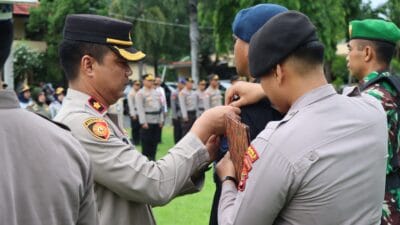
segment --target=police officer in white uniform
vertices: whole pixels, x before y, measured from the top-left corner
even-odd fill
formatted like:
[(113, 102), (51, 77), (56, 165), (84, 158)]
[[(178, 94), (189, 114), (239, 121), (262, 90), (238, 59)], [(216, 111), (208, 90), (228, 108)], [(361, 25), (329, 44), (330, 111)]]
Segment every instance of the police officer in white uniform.
[(181, 125), (182, 127), (182, 134), (184, 135), (189, 131), (193, 124), (196, 119), (196, 114), (198, 105), (196, 92), (192, 90), (193, 86), (193, 80), (189, 77), (186, 81), (185, 88), (181, 91), (180, 92), (178, 97), (182, 115)]
[(174, 141), (174, 143), (178, 143), (179, 141), (182, 137), (183, 136), (182, 131), (182, 125), (181, 121), (182, 119), (182, 115), (179, 100), (179, 95), (180, 91), (184, 88), (186, 81), (185, 79), (179, 79), (178, 83), (177, 84), (177, 89), (172, 92), (170, 97), (171, 107), (171, 115), (173, 127)]
[(136, 95), (135, 98), (136, 105), (139, 117), (139, 121), (141, 125), (140, 134), (143, 155), (147, 156), (151, 160), (155, 160), (156, 153), (158, 144), (160, 140), (160, 136), (161, 128), (163, 125), (164, 120), (163, 105), (163, 98), (161, 93), (154, 88), (154, 76), (150, 74), (143, 75), (143, 86)]
[(207, 87), (206, 94), (208, 95), (209, 99), (209, 104), (210, 108), (211, 108), (222, 105), (222, 95), (220, 90), (219, 89), (219, 76), (215, 74), (211, 74), (213, 75), (210, 75), (209, 80), (210, 83), (208, 89)]
[(64, 29), (64, 39), (60, 46), (59, 52), (63, 69), (69, 82), (69, 88), (60, 111), (55, 120), (65, 123), (70, 127), (73, 134), (80, 142), (89, 154), (93, 166), (96, 196), (100, 221), (100, 225), (155, 225), (155, 220), (150, 206), (164, 205), (177, 195), (199, 190), (203, 182), (201, 172), (215, 156), (217, 141), (212, 134), (220, 135), (225, 131), (224, 117), (227, 113), (236, 115), (240, 110), (231, 106), (220, 107), (205, 113), (196, 122), (189, 133), (158, 162), (150, 161), (131, 145), (127, 135), (107, 113), (107, 108), (120, 98), (132, 72), (127, 61), (137, 61), (144, 58), (144, 54), (133, 48), (130, 33), (132, 27), (130, 23), (102, 16), (77, 14), (67, 16)]
[(93, 173), (88, 154), (73, 136), (66, 126), (48, 121), (40, 116), (21, 108), (14, 90), (3, 90), (0, 79), (0, 185), (0, 196), (1, 208), (0, 212), (1, 224), (14, 225), (28, 224), (33, 225), (51, 225), (55, 224), (76, 225), (98, 225), (98, 220), (93, 185)]
[(198, 87), (196, 91), (198, 105), (197, 110), (197, 117), (198, 117), (206, 110), (210, 108), (210, 100), (208, 95), (205, 90), (206, 90), (206, 86), (207, 82), (205, 80), (201, 80), (198, 85)]
[[(350, 96), (338, 95), (333, 87), (327, 83), (323, 70), (323, 59), (324, 47), (318, 40), (315, 27), (305, 15), (294, 11), (288, 11), (275, 16), (267, 22), (263, 26), (251, 39), (249, 53), (249, 61), (251, 75), (260, 79), (262, 89), (279, 111), (288, 114), (280, 121), (268, 123), (267, 128), (258, 135), (246, 152), (245, 160), (246, 164), (241, 172), (242, 176), (240, 180), (233, 178), (235, 170), (228, 154), (219, 163), (217, 171), (223, 182), (222, 192), (219, 207), (219, 224), (276, 225), (291, 224), (295, 225), (314, 224), (379, 224), (385, 187), (385, 176), (387, 153), (386, 116), (380, 104), (369, 96), (361, 96), (358, 90), (354, 89), (349, 92)], [(259, 92), (259, 84), (248, 84), (247, 92)], [(240, 98), (249, 99), (237, 90), (227, 94), (227, 99), (234, 93), (239, 94)]]

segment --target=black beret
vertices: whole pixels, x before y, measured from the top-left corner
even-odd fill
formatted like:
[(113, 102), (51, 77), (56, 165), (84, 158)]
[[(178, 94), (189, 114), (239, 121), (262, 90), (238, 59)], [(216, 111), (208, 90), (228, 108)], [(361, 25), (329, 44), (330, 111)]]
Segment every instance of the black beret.
[(146, 55), (132, 47), (133, 43), (131, 39), (130, 32), (132, 28), (132, 24), (128, 22), (115, 19), (103, 16), (86, 14), (72, 14), (67, 16), (64, 28), (64, 39), (67, 40), (109, 45), (118, 54), (122, 57), (130, 61), (137, 61), (143, 59)]
[(318, 42), (318, 39), (315, 27), (306, 15), (296, 11), (287, 11), (279, 14), (273, 17), (260, 28), (251, 38), (249, 50), (249, 62), (250, 72), (253, 77), (257, 78), (267, 74), (275, 65), (279, 63), (297, 49), (312, 42)]

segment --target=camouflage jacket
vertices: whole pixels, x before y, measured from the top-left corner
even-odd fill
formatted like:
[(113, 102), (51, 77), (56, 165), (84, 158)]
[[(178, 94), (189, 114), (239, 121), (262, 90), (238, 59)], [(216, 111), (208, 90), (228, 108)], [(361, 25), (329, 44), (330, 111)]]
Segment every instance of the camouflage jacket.
[[(366, 88), (363, 92), (374, 97), (380, 101), (387, 115), (388, 129), (388, 160), (386, 174), (387, 174), (386, 181), (386, 187), (385, 200), (383, 208), (383, 213), (382, 224), (398, 224), (400, 217), (400, 160), (399, 139), (400, 141), (399, 122), (398, 114), (396, 110), (399, 107), (395, 99), (399, 97), (395, 88), (389, 83), (385, 81), (381, 81)], [(390, 76), (390, 72), (377, 73), (379, 72), (372, 72), (361, 81), (362, 85), (379, 76)]]

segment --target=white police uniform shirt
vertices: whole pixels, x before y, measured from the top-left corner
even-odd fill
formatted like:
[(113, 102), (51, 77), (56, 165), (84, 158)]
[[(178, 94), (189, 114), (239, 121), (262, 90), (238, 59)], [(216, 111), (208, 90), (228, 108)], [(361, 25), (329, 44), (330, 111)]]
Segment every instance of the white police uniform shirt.
[(188, 90), (185, 86), (185, 88), (181, 90), (178, 97), (181, 110), (182, 116), (184, 119), (188, 119), (188, 112), (192, 111), (196, 112), (197, 110), (197, 97), (196, 93), (192, 90)]
[(197, 90), (196, 92), (198, 105), (197, 116), (198, 117), (205, 111), (210, 108), (210, 100), (209, 96), (204, 89), (204, 91)]
[(231, 224), (240, 225), (282, 225), (286, 224), (299, 225), (308, 225), (312, 224), (327, 225), (380, 224), (383, 196), (384, 198), (387, 148), (386, 116), (379, 102), (369, 96), (350, 97), (342, 95), (338, 95), (331, 85), (326, 85), (308, 92), (294, 103), (285, 117), (280, 121), (270, 122), (251, 144), (253, 149), (257, 152), (259, 158), (255, 160), (248, 175), (244, 191), (238, 191), (231, 181), (224, 182), (219, 207), (219, 225)]
[(156, 162), (149, 160), (135, 149), (134, 145), (130, 144), (128, 136), (108, 117), (106, 108), (86, 94), (69, 88), (62, 107), (55, 120), (62, 122), (69, 126), (73, 134), (81, 143), (89, 154), (93, 165), (96, 198), (98, 206), (100, 225), (154, 225), (155, 221), (152, 213), (151, 206), (157, 206), (166, 204), (174, 197), (178, 195), (199, 190), (203, 183), (204, 177), (193, 183), (190, 177), (208, 165), (209, 155), (203, 143), (193, 134), (189, 133), (160, 160)]
[(39, 116), (20, 107), (14, 91), (10, 90), (0, 90), (0, 196), (0, 219), (0, 224), (9, 225), (42, 225), (46, 224), (81, 225), (98, 225), (97, 210), (93, 187), (93, 172), (88, 154), (70, 132), (61, 128)]
[(206, 93), (209, 97), (209, 102), (210, 108), (211, 108), (222, 105), (222, 95), (219, 89), (217, 88), (215, 89), (210, 86), (206, 89)]

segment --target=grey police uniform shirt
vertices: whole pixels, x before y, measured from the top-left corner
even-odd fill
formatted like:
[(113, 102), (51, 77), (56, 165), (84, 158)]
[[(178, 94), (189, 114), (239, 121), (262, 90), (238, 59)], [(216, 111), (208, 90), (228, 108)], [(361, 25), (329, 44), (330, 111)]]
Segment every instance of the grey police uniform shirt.
[(224, 182), (219, 207), (219, 225), (233, 224), (242, 225), (285, 225), (289, 224), (294, 225), (352, 225), (356, 224), (365, 225), (380, 224), (385, 185), (385, 175), (387, 155), (387, 145), (386, 118), (383, 109), (380, 104), (369, 96), (350, 97), (342, 95), (338, 95), (331, 85), (325, 85), (306, 94), (296, 101), (282, 120), (268, 123), (266, 127), (251, 144), (258, 153), (259, 159), (255, 161), (249, 174), (244, 191), (238, 191), (231, 181)]
[(187, 88), (183, 88), (185, 89), (182, 89), (178, 96), (179, 102), (181, 109), (182, 116), (184, 119), (188, 119), (188, 112), (191, 111), (197, 111), (197, 97), (196, 93), (192, 90), (187, 90)]
[(210, 99), (208, 94), (204, 91), (197, 90), (196, 92), (198, 105), (197, 116), (198, 117), (205, 111), (210, 108)]
[(208, 93), (209, 98), (209, 102), (210, 108), (211, 108), (222, 105), (222, 95), (219, 89), (217, 88), (215, 89), (210, 86), (206, 90), (207, 95)]
[(139, 90), (135, 97), (135, 101), (140, 124), (160, 124), (164, 122), (164, 118), (162, 101), (162, 97), (160, 93), (154, 89), (148, 89), (144, 87), (143, 88)]
[[(66, 123), (71, 129), (74, 136), (78, 139), (89, 154), (93, 165), (96, 198), (98, 206), (100, 225), (154, 225), (155, 221), (150, 207), (167, 204), (174, 196), (199, 190), (203, 183), (204, 179), (198, 179), (194, 185), (190, 177), (198, 171), (208, 165), (209, 155), (203, 143), (194, 134), (189, 133), (160, 160), (156, 162), (150, 161), (130, 144), (128, 136), (119, 129), (107, 115), (106, 111), (102, 112), (100, 107), (98, 111), (88, 102), (91, 98), (86, 94), (69, 88), (61, 109), (55, 120)], [(91, 120), (96, 122), (97, 130), (90, 131), (87, 125)], [(96, 126), (88, 126), (92, 129)], [(109, 131), (108, 136), (105, 130)]]
[(179, 90), (176, 90), (172, 92), (170, 97), (171, 103), (171, 117), (174, 119), (178, 119), (182, 117), (182, 114), (180, 108), (178, 96), (179, 96)]
[(136, 104), (135, 99), (136, 94), (137, 94), (135, 90), (132, 87), (132, 90), (130, 92), (127, 97), (129, 112), (130, 116), (138, 116)]
[(52, 225), (56, 224), (71, 225), (98, 225), (97, 210), (93, 188), (93, 174), (88, 154), (70, 132), (65, 130), (33, 113), (21, 108), (14, 91), (0, 90), (0, 203), (0, 224), (11, 225), (27, 224), (32, 225)]

